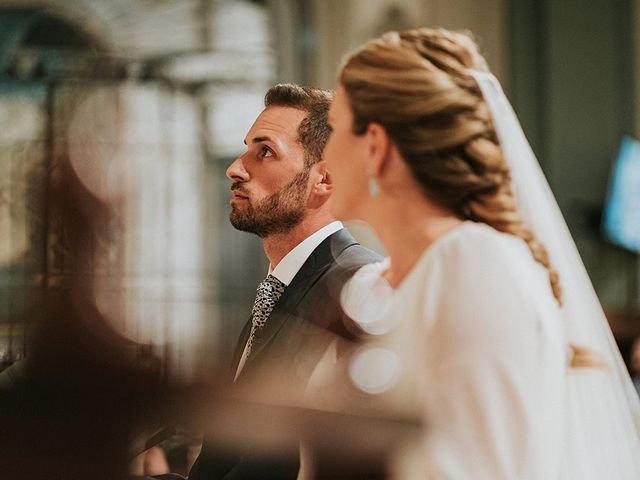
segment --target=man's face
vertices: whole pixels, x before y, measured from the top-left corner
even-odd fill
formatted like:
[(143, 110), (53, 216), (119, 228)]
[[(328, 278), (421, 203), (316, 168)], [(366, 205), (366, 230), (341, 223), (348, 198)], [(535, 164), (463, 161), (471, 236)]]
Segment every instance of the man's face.
[(308, 196), (309, 170), (304, 163), (305, 151), (298, 141), (297, 129), (300, 123), (306, 116), (306, 112), (291, 107), (269, 106), (260, 114), (250, 129), (245, 139), (247, 151), (233, 162), (226, 171), (227, 177), (234, 182), (231, 188), (233, 195), (230, 201), (232, 208), (230, 219), (233, 226), (240, 230), (254, 233), (263, 238), (278, 233), (285, 233), (298, 224), (304, 216)]

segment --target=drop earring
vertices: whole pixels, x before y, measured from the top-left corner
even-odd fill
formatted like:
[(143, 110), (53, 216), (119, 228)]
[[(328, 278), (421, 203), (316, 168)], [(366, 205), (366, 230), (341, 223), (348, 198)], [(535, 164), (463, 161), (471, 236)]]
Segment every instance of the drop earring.
[(375, 197), (379, 196), (380, 192), (379, 186), (377, 181), (374, 175), (369, 175), (368, 181), (368, 185), (369, 193), (371, 197)]

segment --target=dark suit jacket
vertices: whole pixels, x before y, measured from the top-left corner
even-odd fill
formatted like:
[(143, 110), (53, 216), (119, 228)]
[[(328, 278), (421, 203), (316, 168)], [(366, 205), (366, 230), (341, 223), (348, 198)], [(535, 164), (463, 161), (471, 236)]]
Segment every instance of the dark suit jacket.
[[(318, 332), (331, 332), (345, 338), (352, 339), (353, 335), (348, 327), (349, 320), (343, 313), (339, 303), (341, 289), (345, 282), (363, 265), (382, 260), (379, 255), (359, 245), (345, 228), (327, 237), (311, 254), (288, 286), (272, 312), (235, 384), (241, 384), (259, 379), (278, 377), (293, 394), (300, 394), (304, 389), (308, 379), (328, 344), (326, 335), (318, 336)], [(299, 467), (298, 456), (287, 458), (257, 458), (249, 453), (232, 456), (219, 451), (220, 446), (210, 445), (205, 441), (202, 452), (189, 475), (189, 480), (244, 479), (276, 480), (296, 479)], [(240, 336), (233, 359), (231, 379), (235, 373), (251, 329), (250, 319)]]

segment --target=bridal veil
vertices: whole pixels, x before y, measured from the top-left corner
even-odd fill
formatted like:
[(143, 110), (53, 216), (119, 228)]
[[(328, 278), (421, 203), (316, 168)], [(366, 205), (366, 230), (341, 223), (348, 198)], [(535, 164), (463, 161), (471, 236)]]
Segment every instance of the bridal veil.
[(572, 355), (569, 345), (584, 347), (602, 358), (602, 363), (591, 366), (574, 366), (568, 369), (564, 444), (564, 470), (560, 478), (585, 480), (606, 478), (627, 479), (640, 479), (640, 403), (616, 344), (606, 318), (566, 224), (549, 186), (516, 116), (497, 79), (489, 72), (471, 71), (480, 88), (490, 111), (507, 162), (511, 170), (514, 193), (525, 222), (547, 249), (551, 261), (557, 270), (563, 294), (562, 312), (568, 347), (568, 363)]

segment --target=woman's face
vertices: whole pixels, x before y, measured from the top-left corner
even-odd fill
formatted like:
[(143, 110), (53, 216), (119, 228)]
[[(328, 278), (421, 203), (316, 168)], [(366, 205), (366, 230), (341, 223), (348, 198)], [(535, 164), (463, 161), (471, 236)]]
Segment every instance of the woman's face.
[(331, 212), (338, 218), (344, 220), (363, 219), (364, 205), (369, 198), (367, 188), (366, 155), (366, 135), (357, 136), (352, 131), (353, 114), (349, 102), (346, 90), (339, 84), (329, 111), (328, 119), (332, 132), (324, 151), (323, 157), (326, 161), (328, 170), (333, 186), (333, 190), (331, 198)]

